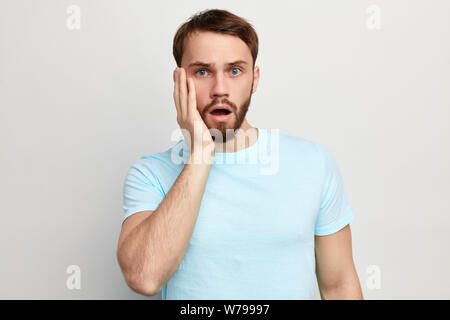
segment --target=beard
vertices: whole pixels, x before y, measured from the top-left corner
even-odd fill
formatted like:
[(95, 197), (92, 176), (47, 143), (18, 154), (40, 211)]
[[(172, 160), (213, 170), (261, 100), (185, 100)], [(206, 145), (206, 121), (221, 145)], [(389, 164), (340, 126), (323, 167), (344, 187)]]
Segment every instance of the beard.
[[(233, 103), (225, 98), (220, 101), (220, 103), (218, 98), (214, 99), (213, 102), (205, 107), (201, 115), (202, 119), (208, 128), (213, 140), (216, 141), (217, 133), (214, 131), (218, 131), (221, 133), (222, 141), (218, 141), (224, 143), (234, 138), (235, 135), (240, 128), (243, 122), (248, 111), (252, 96), (253, 80), (248, 98), (244, 102), (239, 108)], [(209, 126), (206, 121), (207, 115), (211, 107), (217, 104), (227, 104), (233, 112), (233, 114), (230, 120), (226, 122), (219, 122), (214, 126)]]

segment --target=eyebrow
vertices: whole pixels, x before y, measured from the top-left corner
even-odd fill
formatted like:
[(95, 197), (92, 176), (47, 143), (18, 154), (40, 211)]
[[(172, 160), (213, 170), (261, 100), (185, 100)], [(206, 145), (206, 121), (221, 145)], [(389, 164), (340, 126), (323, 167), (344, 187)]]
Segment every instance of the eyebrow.
[[(206, 67), (208, 68), (214, 65), (215, 64), (200, 62), (199, 60), (188, 65), (188, 68), (194, 67), (198, 67), (198, 66), (202, 67)], [(246, 61), (242, 60), (236, 60), (236, 61), (224, 64), (227, 66), (236, 65), (248, 65), (248, 63)]]

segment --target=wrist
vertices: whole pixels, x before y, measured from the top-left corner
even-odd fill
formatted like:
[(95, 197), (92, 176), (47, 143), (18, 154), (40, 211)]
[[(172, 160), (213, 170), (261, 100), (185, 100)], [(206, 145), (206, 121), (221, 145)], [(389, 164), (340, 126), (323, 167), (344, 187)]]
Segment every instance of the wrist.
[(205, 149), (207, 150), (197, 151), (193, 151), (189, 156), (188, 163), (191, 164), (199, 164), (212, 165), (214, 158), (214, 150)]

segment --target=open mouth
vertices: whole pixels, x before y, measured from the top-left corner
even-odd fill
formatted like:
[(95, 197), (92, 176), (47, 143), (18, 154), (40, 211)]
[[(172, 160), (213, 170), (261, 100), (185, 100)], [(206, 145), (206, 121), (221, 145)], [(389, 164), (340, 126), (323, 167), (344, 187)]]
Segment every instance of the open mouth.
[(211, 112), (209, 112), (213, 115), (229, 115), (227, 114), (232, 113), (228, 110), (226, 109), (222, 109), (218, 108), (220, 109), (216, 109)]

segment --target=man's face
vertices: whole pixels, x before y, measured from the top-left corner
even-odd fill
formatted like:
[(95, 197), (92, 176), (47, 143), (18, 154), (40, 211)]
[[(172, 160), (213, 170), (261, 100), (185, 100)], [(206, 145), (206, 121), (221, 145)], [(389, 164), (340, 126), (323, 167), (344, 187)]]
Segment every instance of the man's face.
[[(186, 75), (194, 80), (198, 110), (208, 129), (219, 129), (225, 142), (227, 138), (226, 129), (236, 130), (240, 128), (244, 120), (250, 104), (252, 94), (255, 92), (259, 78), (259, 67), (252, 68), (252, 56), (249, 48), (241, 39), (235, 36), (203, 31), (199, 31), (192, 34), (186, 40), (181, 65), (186, 71)], [(227, 115), (215, 115), (216, 112), (210, 113), (216, 105), (227, 105), (232, 112)]]

